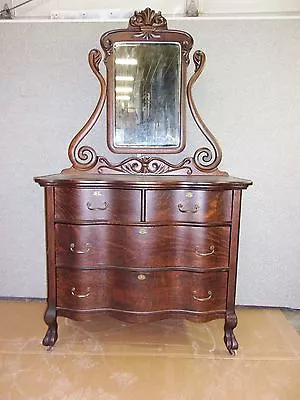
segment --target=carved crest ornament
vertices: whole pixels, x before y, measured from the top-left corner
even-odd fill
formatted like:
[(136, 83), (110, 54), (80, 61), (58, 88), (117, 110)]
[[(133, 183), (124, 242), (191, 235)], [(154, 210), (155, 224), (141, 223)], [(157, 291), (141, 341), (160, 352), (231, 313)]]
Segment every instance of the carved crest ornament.
[[(206, 59), (205, 54), (198, 50), (193, 53), (194, 72), (183, 89), (182, 101), (185, 101), (184, 96), (186, 92), (188, 105), (193, 118), (200, 131), (207, 141), (209, 146), (197, 149), (192, 157), (187, 157), (177, 164), (173, 164), (166, 160), (155, 155), (148, 156), (141, 149), (142, 156), (131, 156), (118, 163), (112, 163), (102, 156), (97, 154), (93, 147), (82, 145), (83, 140), (95, 125), (103, 109), (104, 104), (107, 99), (107, 86), (109, 80), (105, 80), (100, 71), (100, 64), (103, 58), (99, 49), (92, 49), (89, 54), (88, 59), (90, 67), (99, 82), (100, 93), (98, 101), (94, 110), (90, 117), (70, 143), (68, 154), (73, 167), (63, 171), (65, 173), (73, 173), (77, 171), (84, 171), (99, 174), (141, 174), (158, 175), (162, 174), (179, 175), (200, 175), (204, 174), (227, 175), (227, 173), (218, 170), (218, 166), (221, 162), (222, 152), (217, 140), (205, 124), (197, 110), (192, 93), (193, 87), (203, 70)], [(108, 35), (104, 34), (100, 40), (104, 55), (105, 66), (113, 55), (114, 47), (114, 33), (119, 43), (123, 40), (127, 42), (173, 42), (181, 34), (185, 34), (189, 39), (180, 39), (182, 65), (188, 66), (190, 60), (189, 55), (193, 42), (187, 33), (168, 29), (166, 19), (159, 13), (148, 8), (139, 12), (135, 11), (129, 22), (128, 28), (110, 31)], [(108, 77), (110, 72), (107, 66)], [(181, 129), (185, 129), (183, 124)]]

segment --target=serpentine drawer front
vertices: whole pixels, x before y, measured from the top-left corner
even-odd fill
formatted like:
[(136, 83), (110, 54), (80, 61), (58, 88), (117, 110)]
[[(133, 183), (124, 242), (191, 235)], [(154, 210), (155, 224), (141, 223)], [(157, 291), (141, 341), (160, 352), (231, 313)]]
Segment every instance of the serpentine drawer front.
[(160, 226), (80, 225), (56, 224), (56, 265), (74, 267), (107, 265), (133, 267), (158, 267), (165, 266), (199, 268), (221, 268), (228, 267), (230, 232), (230, 227), (222, 227)]
[(58, 287), (57, 300), (57, 307), (80, 311), (84, 311), (96, 309), (101, 310), (122, 311), (125, 317), (127, 312), (152, 313), (153, 319), (160, 312), (194, 313), (217, 312), (224, 312), (226, 307), (227, 273), (223, 272), (193, 273), (181, 271), (148, 271), (140, 270), (134, 271), (123, 269), (110, 268), (97, 270), (75, 270), (58, 268), (57, 273), (57, 283)]
[(146, 219), (150, 222), (181, 222), (204, 223), (219, 223), (231, 221), (231, 213), (232, 191), (228, 190), (224, 191), (183, 190), (149, 190), (146, 194)]
[(137, 190), (118, 190), (114, 191), (110, 189), (95, 187), (90, 189), (64, 188), (56, 188), (55, 193), (55, 219), (62, 222), (79, 221), (98, 221), (103, 222), (108, 221), (112, 223), (122, 223), (139, 222), (141, 218), (141, 191)]

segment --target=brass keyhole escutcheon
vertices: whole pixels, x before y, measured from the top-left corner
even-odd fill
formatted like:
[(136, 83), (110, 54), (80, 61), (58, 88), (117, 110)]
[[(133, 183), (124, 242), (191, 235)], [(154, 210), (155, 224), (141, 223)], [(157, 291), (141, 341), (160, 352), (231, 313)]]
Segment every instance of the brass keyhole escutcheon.
[(145, 280), (146, 279), (146, 275), (142, 274), (138, 274), (137, 279), (141, 281)]
[(193, 197), (193, 193), (189, 191), (190, 192), (186, 192), (185, 197), (188, 198), (192, 198)]
[(147, 229), (145, 228), (140, 228), (138, 232), (140, 235), (143, 235), (147, 234)]

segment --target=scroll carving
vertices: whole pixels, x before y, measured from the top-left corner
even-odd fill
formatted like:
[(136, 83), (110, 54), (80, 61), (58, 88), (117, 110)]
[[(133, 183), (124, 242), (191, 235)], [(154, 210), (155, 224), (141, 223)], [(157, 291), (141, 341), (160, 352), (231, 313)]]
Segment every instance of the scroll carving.
[(166, 19), (162, 16), (160, 11), (156, 12), (148, 7), (144, 10), (139, 12), (135, 11), (133, 16), (130, 18), (129, 23), (129, 27), (130, 27), (141, 29), (147, 27), (151, 27), (154, 29), (167, 29), (167, 23)]
[(88, 146), (84, 146), (80, 147), (80, 144), (96, 123), (101, 113), (105, 101), (106, 93), (106, 84), (104, 79), (102, 75), (99, 70), (99, 65), (102, 58), (100, 51), (96, 49), (90, 51), (88, 59), (91, 68), (98, 80), (100, 84), (100, 92), (99, 99), (95, 108), (92, 114), (88, 120), (85, 124), (73, 139), (70, 144), (68, 152), (68, 155), (73, 167), (78, 170), (89, 170), (93, 168), (97, 163), (98, 159), (97, 155), (95, 151), (92, 147)]
[(108, 171), (111, 173), (118, 173), (141, 174), (149, 174), (156, 175), (180, 172), (181, 171), (187, 175), (191, 175), (193, 171), (191, 166), (192, 162), (192, 158), (187, 158), (183, 159), (180, 163), (176, 164), (172, 164), (161, 158), (149, 157), (143, 156), (145, 157), (131, 157), (124, 160), (118, 164), (114, 164), (110, 163), (107, 159), (103, 157), (99, 157), (98, 171), (100, 174)]
[(189, 56), (192, 46), (192, 42), (190, 41), (184, 41), (182, 44), (182, 58), (184, 62), (185, 62), (188, 66), (190, 62), (190, 58)]
[(105, 40), (101, 41), (101, 44), (103, 49), (105, 53), (104, 63), (106, 64), (109, 56), (111, 56), (111, 55), (113, 51), (113, 44), (110, 39), (108, 39), (106, 38)]
[(205, 54), (201, 51), (198, 50), (194, 52), (193, 58), (195, 66), (195, 71), (188, 83), (187, 88), (187, 95), (189, 107), (194, 120), (198, 127), (211, 145), (212, 149), (205, 147), (199, 149), (195, 152), (194, 157), (194, 161), (197, 168), (201, 171), (210, 172), (216, 169), (220, 163), (222, 158), (222, 152), (221, 148), (216, 139), (212, 133), (205, 124), (199, 114), (194, 101), (192, 94), (192, 89), (196, 81), (202, 72), (205, 64), (206, 58)]
[(160, 33), (154, 33), (158, 30), (167, 30), (167, 22), (165, 18), (161, 14), (161, 12), (156, 12), (147, 7), (144, 11), (135, 11), (134, 15), (130, 18), (128, 27), (129, 29), (138, 30), (139, 32), (134, 34), (134, 37), (143, 39), (147, 40), (160, 38)]

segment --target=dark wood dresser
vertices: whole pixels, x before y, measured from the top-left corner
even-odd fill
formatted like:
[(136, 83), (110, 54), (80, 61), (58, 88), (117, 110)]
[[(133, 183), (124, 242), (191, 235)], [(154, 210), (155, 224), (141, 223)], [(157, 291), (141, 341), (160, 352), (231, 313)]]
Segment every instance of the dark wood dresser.
[[(113, 164), (104, 158), (96, 155), (93, 148), (85, 146), (79, 147), (82, 140), (94, 125), (102, 109), (106, 90), (104, 80), (99, 71), (99, 52), (93, 49), (90, 55), (90, 64), (101, 85), (100, 99), (93, 115), (71, 143), (68, 154), (73, 166), (59, 174), (34, 178), (45, 190), (47, 258), (48, 302), (45, 318), (48, 328), (43, 344), (52, 347), (58, 338), (57, 315), (79, 320), (91, 319), (94, 314), (104, 313), (128, 322), (146, 322), (171, 317), (203, 322), (218, 318), (225, 319), (225, 345), (232, 355), (239, 346), (232, 330), (238, 325), (235, 310), (235, 300), (241, 197), (242, 191), (250, 185), (251, 181), (231, 177), (217, 169), (221, 156), (221, 151), (215, 139), (201, 119), (194, 106), (190, 91), (191, 87), (203, 68), (204, 59), (202, 53), (194, 58), (196, 70), (188, 85), (188, 98), (191, 111), (198, 126), (214, 149), (202, 148), (196, 151), (194, 157), (186, 158), (176, 165), (155, 156), (132, 156), (117, 164)], [(126, 43), (133, 37), (140, 43), (145, 30), (162, 43), (165, 34), (169, 42), (172, 37), (166, 26), (149, 25), (135, 25), (134, 19), (129, 28), (121, 31)], [(103, 35), (101, 42), (107, 59), (113, 55), (107, 41), (114, 43), (113, 34), (121, 41), (120, 30)], [(111, 99), (108, 95), (108, 123), (110, 127), (116, 125)], [(123, 151), (114, 140), (113, 131), (108, 131), (108, 146), (119, 153)], [(165, 152), (161, 143), (160, 148), (151, 145), (142, 147), (143, 153)], [(173, 31), (180, 45), (188, 47), (181, 36), (188, 35), (180, 31)], [(185, 136), (181, 134), (175, 152), (182, 151)], [(148, 9), (136, 15), (145, 17)], [(128, 144), (124, 152), (133, 152)], [(108, 93), (113, 92), (108, 84)], [(108, 66), (108, 77), (112, 73)], [(143, 39), (149, 44), (149, 37)]]

